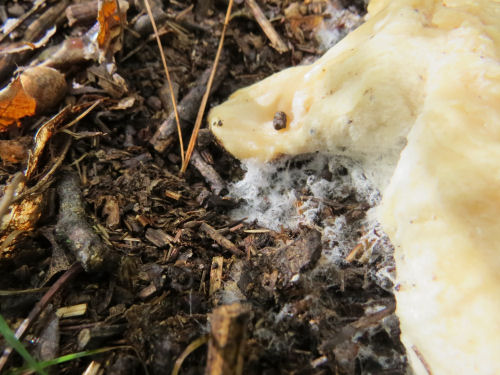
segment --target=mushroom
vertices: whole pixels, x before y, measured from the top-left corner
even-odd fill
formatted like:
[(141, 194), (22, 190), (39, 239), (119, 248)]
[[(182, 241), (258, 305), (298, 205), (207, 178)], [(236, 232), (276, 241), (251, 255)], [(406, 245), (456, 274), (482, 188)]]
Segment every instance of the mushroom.
[[(500, 2), (496, 0), (371, 0), (368, 9), (367, 21), (311, 65), (289, 68), (251, 86), (237, 91), (224, 103), (211, 110), (208, 120), (211, 130), (225, 149), (240, 159), (254, 158), (266, 162), (280, 156), (322, 151), (351, 158), (360, 162), (383, 198), (375, 214), (394, 244), (397, 269), (397, 312), (401, 325), (401, 336), (415, 374), (500, 374), (500, 237)], [(286, 127), (276, 126), (275, 114), (283, 111)]]

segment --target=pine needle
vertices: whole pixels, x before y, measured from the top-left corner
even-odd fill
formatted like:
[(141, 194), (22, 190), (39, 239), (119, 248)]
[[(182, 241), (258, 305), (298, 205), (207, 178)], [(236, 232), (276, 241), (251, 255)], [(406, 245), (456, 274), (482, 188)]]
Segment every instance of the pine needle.
[(149, 0), (145, 0), (145, 4), (147, 11), (149, 17), (154, 31), (155, 37), (157, 41), (164, 69), (167, 79), (176, 121), (179, 140), (180, 146), (180, 150), (182, 163), (184, 166), (185, 159), (183, 142), (179, 116), (174, 92), (168, 68), (162, 45), (160, 39), (156, 24), (152, 13), (150, 5)]
[(224, 41), (226, 30), (229, 23), (233, 1), (234, 0), (229, 0), (229, 2), (221, 35), (217, 51), (212, 69), (207, 85), (205, 93), (202, 99), (195, 123), (193, 131), (189, 142), (187, 151), (186, 152), (186, 156), (182, 164), (181, 173), (184, 173), (186, 170), (193, 151), (201, 124), (203, 116), (213, 82), (216, 70), (220, 57)]

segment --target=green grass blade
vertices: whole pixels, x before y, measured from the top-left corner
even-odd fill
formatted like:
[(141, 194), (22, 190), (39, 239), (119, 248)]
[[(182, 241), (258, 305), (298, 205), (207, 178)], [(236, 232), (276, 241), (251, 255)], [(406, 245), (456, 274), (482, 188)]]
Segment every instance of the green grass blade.
[[(86, 351), (74, 353), (66, 355), (49, 360), (38, 362), (38, 365), (43, 369), (51, 366), (60, 364), (77, 359), (84, 357), (90, 356), (103, 353), (111, 350), (124, 349), (133, 349), (129, 346), (116, 346), (114, 347), (106, 347), (93, 350)], [(5, 375), (19, 375), (24, 373), (28, 368), (19, 368), (17, 369), (13, 369)]]
[(4, 337), (8, 344), (16, 350), (23, 358), (27, 362), (30, 367), (41, 375), (48, 375), (43, 369), (39, 362), (36, 361), (29, 353), (23, 345), (15, 336), (8, 326), (2, 315), (0, 313), (0, 332)]

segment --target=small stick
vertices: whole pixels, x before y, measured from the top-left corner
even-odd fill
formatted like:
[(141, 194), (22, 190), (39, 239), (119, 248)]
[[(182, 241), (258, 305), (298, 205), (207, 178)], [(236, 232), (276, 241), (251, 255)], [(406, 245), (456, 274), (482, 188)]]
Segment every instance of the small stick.
[(181, 129), (179, 115), (176, 102), (175, 95), (172, 84), (165, 56), (156, 25), (149, 2), (149, 0), (145, 0), (145, 3), (150, 20), (154, 30), (154, 32), (160, 52), (164, 69), (167, 79), (176, 121), (179, 141), (180, 145), (180, 149), (182, 164), (184, 164), (185, 160), (184, 149)]
[(232, 303), (234, 304), (221, 306), (214, 310), (210, 317), (211, 331), (209, 341), (207, 360), (207, 364), (205, 370), (205, 375), (241, 375), (243, 370), (243, 361), (246, 339), (247, 323), (251, 314), (250, 306), (237, 303)]
[(20, 17), (6, 30), (5, 30), (4, 34), (0, 36), (0, 43), (12, 32), (18, 27), (29, 17), (41, 7), (45, 4), (46, 0), (37, 0), (31, 9)]
[[(185, 130), (189, 122), (193, 122), (196, 118), (197, 112), (204, 94), (204, 89), (210, 77), (211, 69), (206, 69), (195, 82), (194, 86), (190, 89), (189, 93), (185, 95), (179, 104), (178, 109), (180, 117), (183, 121), (181, 123), (181, 128)], [(165, 151), (176, 139), (175, 134), (176, 130), (175, 125), (175, 117), (173, 112), (168, 117), (159, 127), (152, 138), (149, 141), (157, 152), (164, 153)], [(222, 64), (217, 71), (212, 87), (212, 91), (216, 89), (222, 82), (227, 72), (226, 66)]]
[(221, 191), (225, 188), (225, 184), (221, 177), (211, 165), (205, 162), (201, 156), (198, 151), (194, 150), (192, 157), (192, 162), (195, 167), (202, 175), (209, 184), (214, 194), (219, 195)]
[(78, 178), (74, 173), (65, 173), (61, 178), (58, 184), (57, 189), (60, 201), (59, 214), (58, 220), (55, 228), (56, 238), (59, 242), (65, 245), (67, 249), (71, 251), (77, 260), (80, 261), (86, 272), (98, 272), (114, 266), (115, 260), (112, 254), (96, 232), (86, 219), (84, 203)]
[(180, 173), (183, 174), (186, 170), (189, 163), (190, 158), (194, 149), (197, 137), (201, 124), (204, 112), (208, 99), (217, 68), (221, 53), (224, 41), (224, 37), (229, 23), (233, 0), (229, 0), (229, 2), (226, 14), (222, 32), (217, 51), (210, 76), (205, 93), (202, 100), (195, 123), (194, 127), (186, 153), (186, 157), (182, 164)]
[(96, 17), (98, 10), (98, 0), (93, 0), (93, 1), (82, 3), (73, 4), (68, 6), (65, 13), (68, 20), (68, 24), (70, 27), (77, 23), (95, 22)]
[(244, 255), (244, 253), (240, 250), (229, 240), (223, 236), (214, 228), (207, 223), (203, 222), (200, 226), (200, 229), (204, 232), (218, 244), (225, 249), (238, 256)]
[[(43, 310), (53, 297), (67, 282), (78, 274), (83, 270), (80, 264), (76, 263), (68, 270), (55, 282), (31, 311), (27, 318), (21, 323), (15, 334), (16, 337), (19, 341), (23, 338), (28, 329), (34, 321)], [(13, 347), (6, 347), (0, 359), (0, 373), (7, 362), (13, 350)]]
[(271, 46), (276, 49), (279, 53), (283, 53), (288, 51), (289, 49), (285, 43), (281, 38), (270, 22), (265, 15), (255, 0), (245, 0), (246, 5), (249, 7), (255, 18), (257, 22), (260, 26), (265, 34), (271, 42)]

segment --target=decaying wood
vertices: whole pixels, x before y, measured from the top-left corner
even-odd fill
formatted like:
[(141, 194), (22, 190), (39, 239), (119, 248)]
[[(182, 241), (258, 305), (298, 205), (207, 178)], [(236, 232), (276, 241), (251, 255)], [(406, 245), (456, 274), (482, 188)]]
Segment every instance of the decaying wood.
[(204, 232), (225, 250), (229, 251), (235, 255), (240, 256), (245, 254), (239, 249), (229, 240), (223, 236), (214, 228), (207, 223), (203, 222), (200, 226), (200, 230)]
[[(203, 97), (208, 80), (210, 75), (211, 69), (206, 69), (196, 82), (191, 90), (184, 97), (180, 102), (178, 106), (178, 110), (181, 121), (181, 128), (183, 132), (188, 129), (190, 124), (195, 120), (199, 106)], [(168, 147), (177, 141), (177, 132), (175, 118), (173, 111), (164, 122), (160, 126), (150, 140), (150, 142), (158, 153), (164, 153)], [(227, 69), (224, 64), (220, 64), (217, 70), (212, 87), (212, 91), (217, 89), (227, 73)]]
[(80, 304), (69, 306), (62, 307), (58, 309), (57, 308), (56, 315), (60, 318), (67, 318), (81, 316), (85, 315), (88, 309), (88, 305), (87, 303), (84, 303)]
[(67, 16), (69, 26), (73, 26), (73, 25), (78, 23), (82, 24), (95, 22), (98, 9), (98, 0), (93, 0), (83, 3), (79, 3), (70, 5), (66, 9), (66, 18)]
[(216, 257), (212, 258), (212, 263), (210, 271), (210, 280), (209, 295), (212, 295), (220, 289), (222, 284), (223, 262), (224, 259), (221, 255)]
[(34, 2), (34, 4), (32, 8), (17, 19), (17, 21), (12, 24), (8, 29), (3, 31), (3, 33), (0, 37), (0, 42), (1, 42), (13, 31), (18, 27), (29, 17), (41, 7), (45, 5), (46, 0), (39, 0)]
[(164, 232), (163, 230), (159, 229), (148, 228), (145, 233), (145, 237), (156, 246), (160, 248), (166, 247), (168, 245), (174, 242), (175, 241), (173, 237)]
[(80, 188), (78, 178), (75, 174), (67, 173), (62, 176), (57, 189), (60, 199), (60, 208), (58, 221), (55, 229), (57, 238), (75, 257), (82, 265), (86, 272), (96, 272), (101, 271), (106, 267), (113, 266), (112, 254), (92, 227), (87, 221)]
[(255, 0), (245, 0), (246, 5), (249, 7), (257, 22), (271, 42), (271, 46), (276, 49), (279, 53), (283, 53), (288, 51), (289, 49), (285, 43), (281, 38), (270, 22), (266, 17), (262, 10), (259, 6)]
[(222, 306), (214, 310), (209, 318), (211, 326), (211, 332), (209, 342), (207, 365), (205, 371), (205, 375), (241, 375), (243, 370), (243, 359), (245, 347), (247, 325), (251, 311), (249, 306), (238, 303)]
[(191, 160), (193, 165), (202, 175), (209, 184), (214, 194), (219, 195), (225, 187), (225, 183), (220, 176), (213, 167), (204, 160), (199, 153), (195, 150), (193, 152)]
[(97, 325), (91, 328), (86, 328), (82, 329), (78, 335), (78, 346), (80, 350), (87, 349), (96, 348), (101, 344), (103, 340), (116, 336), (120, 334), (125, 330), (125, 326), (120, 324), (116, 324), (114, 325)]

